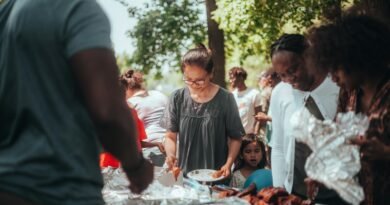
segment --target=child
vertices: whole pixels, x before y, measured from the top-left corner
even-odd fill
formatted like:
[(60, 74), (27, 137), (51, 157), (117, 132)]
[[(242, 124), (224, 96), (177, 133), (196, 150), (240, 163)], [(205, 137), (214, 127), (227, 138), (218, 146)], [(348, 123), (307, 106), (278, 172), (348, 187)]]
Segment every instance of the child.
[(245, 182), (248, 176), (255, 171), (259, 169), (264, 169), (267, 165), (267, 161), (264, 143), (258, 139), (255, 135), (247, 135), (242, 139), (242, 144), (240, 150), (240, 154), (233, 172), (233, 176), (230, 183), (230, 187), (243, 188)]

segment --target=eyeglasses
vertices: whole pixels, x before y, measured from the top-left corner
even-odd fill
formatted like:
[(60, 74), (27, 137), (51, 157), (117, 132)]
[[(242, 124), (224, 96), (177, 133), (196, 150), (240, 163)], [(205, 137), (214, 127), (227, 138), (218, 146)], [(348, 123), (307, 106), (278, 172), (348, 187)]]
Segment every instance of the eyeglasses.
[(205, 79), (197, 80), (192, 81), (187, 79), (184, 77), (183, 77), (182, 81), (183, 80), (185, 84), (190, 85), (195, 85), (200, 86), (204, 85), (206, 80)]

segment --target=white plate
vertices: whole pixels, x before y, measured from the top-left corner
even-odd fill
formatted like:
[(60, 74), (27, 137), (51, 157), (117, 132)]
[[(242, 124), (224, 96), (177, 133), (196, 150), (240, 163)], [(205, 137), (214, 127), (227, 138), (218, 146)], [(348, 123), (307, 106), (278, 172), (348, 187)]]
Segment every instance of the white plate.
[(212, 174), (217, 171), (216, 170), (206, 169), (197, 169), (199, 170), (194, 170), (188, 173), (187, 175), (188, 177), (197, 181), (206, 182), (211, 182), (218, 181), (225, 178), (225, 176), (220, 176), (222, 177), (216, 178), (212, 177)]

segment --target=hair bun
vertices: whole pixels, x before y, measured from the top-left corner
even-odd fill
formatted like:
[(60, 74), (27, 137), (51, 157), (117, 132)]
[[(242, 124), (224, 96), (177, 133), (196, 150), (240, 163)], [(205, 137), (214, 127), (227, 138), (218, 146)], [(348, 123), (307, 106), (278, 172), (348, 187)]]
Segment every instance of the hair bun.
[(208, 48), (202, 43), (198, 43), (196, 46), (197, 49), (203, 49), (208, 50)]
[(131, 69), (127, 71), (124, 75), (125, 78), (132, 78), (133, 74), (134, 74), (134, 70), (131, 70)]
[(206, 50), (209, 55), (212, 55), (212, 50), (207, 47), (202, 43), (198, 43), (196, 47), (196, 49)]
[(129, 70), (122, 74), (119, 78), (120, 82), (127, 88), (134, 89), (138, 89), (142, 88), (142, 84), (144, 80), (143, 81), (143, 76), (141, 72), (130, 69)]

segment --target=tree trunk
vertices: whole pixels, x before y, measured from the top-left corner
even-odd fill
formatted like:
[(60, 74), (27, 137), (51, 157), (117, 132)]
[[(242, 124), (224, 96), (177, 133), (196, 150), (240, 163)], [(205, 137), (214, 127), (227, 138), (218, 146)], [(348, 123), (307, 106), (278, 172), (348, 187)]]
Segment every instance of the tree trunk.
[(216, 2), (215, 0), (205, 0), (206, 6), (207, 17), (208, 35), (209, 47), (211, 50), (213, 55), (214, 69), (214, 75), (213, 82), (214, 82), (220, 86), (225, 88), (226, 87), (225, 76), (225, 62), (224, 39), (224, 35), (223, 31), (218, 28), (218, 24), (211, 18), (212, 16), (212, 12), (217, 9)]

